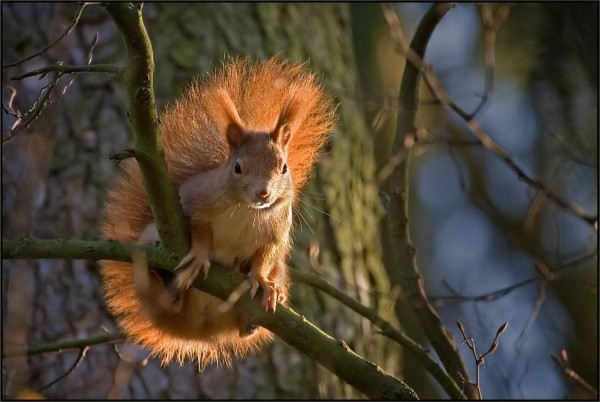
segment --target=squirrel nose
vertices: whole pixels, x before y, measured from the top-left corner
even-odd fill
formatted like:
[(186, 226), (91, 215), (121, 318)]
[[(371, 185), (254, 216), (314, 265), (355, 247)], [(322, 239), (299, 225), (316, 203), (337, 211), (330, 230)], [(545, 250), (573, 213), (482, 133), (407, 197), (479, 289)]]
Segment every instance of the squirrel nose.
[(267, 188), (262, 188), (264, 189), (257, 190), (255, 193), (258, 199), (265, 200), (270, 196), (271, 193), (269, 189)]

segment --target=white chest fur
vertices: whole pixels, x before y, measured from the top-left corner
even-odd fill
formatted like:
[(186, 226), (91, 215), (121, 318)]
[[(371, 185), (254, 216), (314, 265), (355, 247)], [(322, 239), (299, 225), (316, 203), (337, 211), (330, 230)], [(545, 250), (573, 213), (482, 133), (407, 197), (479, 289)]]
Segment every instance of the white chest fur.
[(270, 243), (281, 241), (287, 241), (288, 233), (281, 228), (290, 227), (291, 213), (285, 208), (254, 209), (243, 205), (235, 205), (227, 208), (214, 215), (210, 222), (212, 235), (211, 260), (225, 266), (232, 266), (240, 262), (249, 260), (256, 252), (260, 248)]

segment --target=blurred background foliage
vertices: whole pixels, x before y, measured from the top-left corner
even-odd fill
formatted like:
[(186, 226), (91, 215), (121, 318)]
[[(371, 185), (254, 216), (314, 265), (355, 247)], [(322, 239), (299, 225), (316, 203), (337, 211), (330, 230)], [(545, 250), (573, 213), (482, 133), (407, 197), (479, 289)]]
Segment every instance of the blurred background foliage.
[[(526, 185), (502, 160), (475, 142), (464, 121), (434, 100), (425, 85), (421, 84), (418, 124), (420, 131), (410, 167), (410, 223), (425, 289), (449, 329), (460, 340), (454, 321), (460, 320), (483, 352), (503, 322), (510, 322), (497, 351), (487, 358), (481, 373), (481, 387), (485, 398), (588, 398), (593, 396), (566, 378), (550, 356), (566, 349), (572, 368), (597, 390), (598, 382), (597, 231)], [(277, 54), (296, 60), (307, 60), (339, 103), (339, 124), (300, 201), (291, 267), (314, 272), (380, 314), (428, 347), (400, 290), (389, 279), (395, 268), (384, 263), (385, 236), (378, 231), (386, 210), (378, 195), (377, 173), (388, 161), (399, 108), (396, 104), (405, 57), (398, 52), (379, 4), (211, 3), (149, 3), (144, 6), (145, 23), (153, 44), (156, 67), (155, 89), (160, 109), (176, 98), (191, 79), (211, 71), (227, 54), (261, 59)], [(556, 193), (597, 216), (598, 184), (598, 3), (516, 3), (497, 33), (493, 87), (476, 119), (527, 173)], [(132, 145), (126, 114), (124, 86), (113, 75), (78, 73), (63, 96), (58, 96), (29, 129), (3, 144), (2, 237), (95, 239), (105, 191), (119, 171), (107, 155)], [(47, 398), (361, 398), (356, 391), (278, 339), (263, 354), (237, 362), (231, 370), (213, 366), (198, 374), (194, 364), (161, 366), (134, 344), (92, 346), (80, 365), (59, 382), (41, 391)], [(116, 325), (103, 306), (95, 263), (88, 261), (37, 260), (3, 261), (2, 279), (3, 349), (20, 345), (35, 345), (94, 335)], [(320, 292), (298, 283), (293, 285), (292, 307), (328, 333), (347, 342), (356, 352), (406, 381), (423, 398), (440, 398), (446, 395), (424, 371), (420, 362), (383, 336), (367, 321)], [(458, 3), (442, 20), (431, 37), (425, 58), (454, 102), (467, 111), (474, 110), (485, 94), (484, 32), (479, 5)], [(102, 6), (86, 6), (74, 31), (42, 56), (2, 70), (2, 101), (6, 106), (15, 87), (14, 109), (28, 110), (49, 77), (12, 81), (9, 77), (59, 61), (84, 65), (96, 33), (99, 41), (93, 50), (93, 64), (110, 63), (124, 65), (124, 48), (119, 34)], [(77, 13), (77, 4), (2, 3), (2, 66), (40, 50), (62, 33)], [(38, 389), (65, 374), (77, 359), (77, 350), (3, 360), (3, 396), (13, 396), (24, 389)], [(395, 6), (405, 36), (410, 40), (429, 3), (400, 3)], [(15, 120), (3, 111), (3, 140)], [(465, 345), (459, 347), (472, 374), (475, 365)], [(491, 8), (495, 14), (507, 4), (494, 3)]]

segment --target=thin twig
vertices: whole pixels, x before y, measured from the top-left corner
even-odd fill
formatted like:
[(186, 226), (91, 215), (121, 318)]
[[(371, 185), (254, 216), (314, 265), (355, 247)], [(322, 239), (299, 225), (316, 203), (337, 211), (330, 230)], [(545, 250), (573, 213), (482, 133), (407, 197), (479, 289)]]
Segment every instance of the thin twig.
[(547, 280), (543, 280), (537, 282), (537, 294), (534, 306), (530, 315), (526, 323), (522, 329), (520, 333), (515, 342), (519, 342), (526, 333), (536, 319), (546, 299), (546, 288)]
[(83, 72), (102, 73), (108, 73), (115, 74), (120, 77), (123, 75), (124, 69), (111, 64), (83, 65), (65, 65), (61, 62), (57, 62), (57, 63), (32, 71), (11, 77), (11, 80), (20, 80), (37, 75), (43, 75), (52, 72), (59, 73), (60, 77), (67, 74)]
[(480, 102), (470, 114), (470, 118), (474, 118), (482, 109), (487, 102), (494, 87), (495, 63), (495, 51), (497, 34), (502, 24), (509, 16), (513, 4), (502, 5), (494, 18), (492, 5), (488, 3), (483, 3), (478, 6), (480, 13), (480, 18), (484, 27), (484, 51), (485, 89)]
[[(471, 113), (466, 112), (449, 97), (431, 66), (426, 64), (421, 57), (407, 46), (396, 14), (391, 7), (385, 7), (384, 12), (392, 33), (392, 37), (397, 43), (398, 47), (406, 56), (407, 60), (419, 69), (430, 91), (439, 103), (449, 108), (461, 117), (467, 124), (470, 130), (481, 142), (484, 147), (500, 158), (517, 174), (518, 178), (533, 188), (541, 192), (550, 200), (563, 209), (571, 213), (591, 226), (594, 230), (598, 230), (598, 217), (585, 211), (582, 207), (560, 196), (554, 192), (545, 184), (529, 176), (517, 163), (511, 155), (496, 142), (492, 138), (479, 124), (474, 118), (474, 112), (478, 112), (479, 106)], [(492, 48), (495, 31), (499, 26), (495, 22), (489, 32), (493, 33), (485, 40), (488, 45), (488, 50)], [(486, 59), (486, 66), (492, 66), (493, 58), (487, 54)], [(508, 8), (498, 14), (502, 16), (508, 16)], [(504, 21), (505, 17), (497, 20), (498, 24)]]
[(8, 358), (22, 356), (26, 355), (30, 356), (47, 353), (63, 351), (69, 349), (79, 349), (99, 344), (120, 342), (124, 340), (123, 334), (117, 333), (107, 333), (86, 338), (66, 341), (63, 341), (28, 347), (23, 347), (5, 350), (2, 353), (2, 358)]
[(576, 371), (571, 368), (566, 350), (562, 349), (559, 355), (551, 354), (552, 358), (558, 366), (563, 372), (566, 377), (582, 388), (590, 394), (591, 394), (593, 398), (598, 399), (598, 390), (591, 385), (582, 378)]
[(598, 168), (598, 162), (593, 163), (586, 160), (582, 157), (578, 156), (576, 152), (564, 141), (562, 139), (560, 135), (553, 131), (548, 132), (549, 137), (559, 145), (562, 149), (571, 159), (569, 159), (573, 161), (584, 166), (594, 168)]
[(54, 100), (49, 97), (56, 87), (61, 76), (57, 76), (48, 84), (42, 88), (36, 100), (30, 109), (23, 114), (11, 112), (8, 112), (17, 118), (15, 124), (13, 124), (10, 134), (6, 137), (2, 139), (2, 143), (4, 144), (12, 139), (21, 132), (25, 131), (29, 126), (39, 118), (46, 105)]
[(80, 3), (78, 12), (76, 16), (72, 22), (67, 28), (63, 34), (59, 36), (56, 40), (37, 52), (14, 62), (3, 65), (2, 64), (2, 68), (6, 68), (18, 65), (35, 57), (40, 56), (60, 42), (64, 38), (71, 32), (78, 23), (84, 9), (89, 3)]
[(597, 249), (585, 255), (579, 257), (560, 266), (550, 271), (550, 275), (541, 275), (537, 274), (532, 277), (498, 290), (474, 296), (467, 296), (460, 293), (454, 289), (443, 279), (444, 286), (450, 290), (451, 295), (437, 296), (430, 296), (429, 300), (437, 304), (441, 302), (464, 302), (468, 301), (475, 302), (487, 302), (495, 300), (508, 294), (520, 288), (533, 283), (544, 281), (553, 281), (562, 277), (567, 274), (569, 269), (579, 267), (597, 257)]
[(54, 380), (38, 389), (40, 393), (44, 390), (52, 386), (68, 376), (68, 375), (78, 367), (85, 357), (90, 347), (81, 347), (77, 358), (70, 368), (64, 373)]
[(485, 362), (485, 358), (495, 352), (499, 344), (498, 340), (499, 336), (505, 332), (508, 326), (508, 322), (503, 323), (497, 330), (495, 336), (486, 352), (482, 354), (478, 354), (475, 341), (472, 337), (468, 337), (463, 324), (457, 320), (456, 323), (458, 328), (462, 335), (463, 339), (462, 343), (467, 345), (473, 356), (476, 370), (476, 378), (475, 382), (470, 382), (465, 379), (464, 382), (476, 389), (479, 399), (483, 399), (480, 383), (480, 368)]

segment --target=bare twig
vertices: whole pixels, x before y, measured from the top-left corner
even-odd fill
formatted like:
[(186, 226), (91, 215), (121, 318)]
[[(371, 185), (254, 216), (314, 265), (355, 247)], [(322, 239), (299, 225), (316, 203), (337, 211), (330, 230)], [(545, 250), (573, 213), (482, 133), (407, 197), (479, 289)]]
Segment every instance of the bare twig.
[[(554, 192), (544, 183), (529, 176), (517, 163), (511, 155), (496, 142), (492, 138), (479, 124), (474, 118), (476, 112), (478, 112), (482, 105), (480, 105), (471, 113), (466, 112), (449, 97), (431, 66), (426, 64), (421, 57), (407, 46), (400, 25), (398, 17), (391, 7), (384, 7), (384, 12), (394, 39), (397, 43), (400, 50), (406, 54), (407, 59), (420, 71), (430, 91), (439, 103), (449, 108), (461, 117), (467, 124), (470, 130), (481, 143), (487, 149), (503, 160), (517, 175), (519, 179), (523, 181), (531, 187), (541, 192), (550, 200), (563, 209), (571, 213), (591, 226), (594, 230), (598, 230), (598, 219), (597, 215), (590, 214), (578, 205), (562, 197)], [(493, 68), (494, 57), (488, 54), (493, 51), (494, 47), (496, 31), (508, 15), (510, 8), (502, 8), (498, 13), (500, 17), (494, 21), (489, 22), (487, 17), (483, 18), (486, 26), (486, 72)], [(491, 77), (490, 72), (486, 73), (490, 78), (486, 78), (486, 83), (491, 82)], [(482, 14), (488, 14), (484, 7)]]
[(84, 8), (91, 3), (80, 3), (78, 12), (76, 16), (72, 22), (67, 28), (64, 33), (60, 35), (57, 39), (39, 51), (33, 54), (11, 63), (6, 64), (1, 66), (3, 68), (11, 67), (18, 65), (35, 57), (43, 55), (47, 51), (53, 47), (57, 44), (71, 32), (78, 23), (84, 9)]
[(75, 340), (64, 341), (23, 348), (17, 348), (2, 351), (2, 358), (7, 358), (21, 356), (25, 355), (29, 356), (53, 352), (58, 352), (70, 349), (80, 349), (98, 344), (119, 342), (124, 339), (123, 335), (118, 333), (108, 333)]
[(111, 160), (115, 160), (119, 163), (124, 160), (130, 158), (135, 157), (135, 149), (133, 148), (127, 148), (120, 151), (109, 154), (109, 159)]
[(4, 111), (14, 116), (16, 120), (12, 127), (9, 135), (3, 139), (3, 143), (9, 141), (21, 132), (27, 129), (34, 121), (38, 119), (45, 107), (56, 99), (50, 98), (51, 93), (56, 87), (60, 79), (67, 74), (74, 74), (68, 82), (63, 87), (59, 97), (64, 95), (75, 79), (76, 73), (82, 72), (109, 73), (115, 74), (122, 78), (124, 69), (111, 65), (90, 65), (92, 58), (92, 53), (98, 41), (98, 34), (96, 34), (92, 41), (85, 66), (71, 66), (65, 65), (60, 61), (52, 65), (18, 75), (11, 78), (13, 80), (20, 80), (30, 77), (40, 75), (39, 79), (45, 78), (48, 73), (54, 73), (54, 77), (48, 85), (41, 89), (38, 96), (30, 110), (22, 114), (15, 110), (13, 106), (13, 102), (16, 95), (16, 89), (12, 88), (10, 100), (6, 106), (2, 105)]
[(89, 349), (90, 348), (86, 346), (81, 348), (77, 357), (75, 361), (69, 369), (57, 378), (54, 380), (38, 389), (38, 392), (41, 392), (46, 389), (52, 386), (68, 376), (72, 372), (78, 367), (85, 357)]
[(465, 383), (475, 388), (478, 394), (480, 400), (483, 398), (480, 384), (480, 368), (485, 362), (485, 358), (497, 350), (499, 344), (498, 339), (501, 334), (505, 332), (508, 326), (508, 322), (506, 322), (499, 327), (493, 340), (485, 353), (481, 354), (478, 354), (475, 341), (472, 337), (467, 337), (467, 335), (463, 324), (457, 320), (456, 324), (463, 337), (463, 344), (466, 344), (471, 351), (474, 359), (476, 370), (476, 378), (475, 382), (471, 382), (464, 379)]
[(568, 357), (567, 351), (563, 348), (558, 356), (552, 352), (551, 356), (554, 361), (563, 372), (565, 376), (583, 389), (590, 394), (593, 398), (598, 399), (598, 390), (591, 385), (582, 378), (576, 371), (571, 368)]
[(559, 145), (562, 149), (571, 159), (573, 161), (581, 165), (592, 168), (598, 168), (598, 164), (596, 160), (596, 162), (590, 162), (585, 159), (577, 154), (566, 142), (562, 140), (561, 136), (557, 133), (553, 131), (548, 132), (549, 137)]
[[(562, 197), (551, 190), (546, 184), (531, 177), (519, 166), (515, 160), (480, 127), (477, 121), (473, 119), (466, 121), (473, 134), (479, 139), (486, 148), (500, 158), (515, 172), (519, 179), (523, 181), (531, 187), (539, 191), (555, 204), (561, 208), (571, 213), (591, 226), (594, 230), (598, 230), (598, 219), (597, 215), (590, 214), (578, 205)], [(455, 107), (449, 106), (456, 111)]]
[(397, 166), (404, 162), (408, 156), (408, 154), (414, 143), (414, 137), (410, 135), (408, 136), (412, 141), (406, 141), (405, 144), (410, 143), (410, 145), (406, 146), (400, 152), (396, 154), (391, 156), (387, 163), (382, 167), (377, 176), (376, 180), (378, 187), (384, 184), (389, 177)]
[[(495, 300), (508, 294), (520, 288), (536, 282), (547, 281), (553, 281), (564, 276), (568, 273), (569, 269), (573, 269), (581, 266), (597, 257), (597, 249), (591, 252), (566, 263), (552, 270), (546, 275), (540, 275), (539, 269), (536, 270), (537, 275), (501, 289), (495, 291), (473, 296), (467, 296), (460, 293), (454, 289), (444, 280), (443, 285), (450, 290), (451, 295), (443, 296), (430, 296), (429, 300), (437, 304), (447, 302), (464, 302), (468, 301), (475, 302), (487, 302)], [(536, 267), (544, 263), (538, 260)]]
[[(56, 87), (61, 76), (56, 76), (51, 82), (42, 88), (36, 100), (28, 111), (22, 114), (12, 110), (3, 107), (4, 110), (17, 118), (11, 129), (11, 133), (1, 140), (3, 144), (9, 141), (21, 132), (25, 131), (31, 124), (37, 120), (48, 103), (54, 101), (49, 97)], [(11, 98), (15, 97), (13, 92)]]
[(485, 89), (480, 102), (470, 114), (470, 118), (474, 118), (482, 109), (486, 103), (494, 87), (495, 62), (495, 53), (496, 39), (498, 31), (503, 22), (508, 18), (513, 4), (507, 4), (501, 5), (495, 17), (493, 14), (492, 5), (489, 3), (480, 3), (478, 7), (480, 14), (480, 18), (484, 27), (484, 49)]
[(82, 72), (105, 73), (117, 74), (120, 78), (123, 75), (124, 69), (110, 64), (84, 65), (65, 65), (61, 62), (56, 63), (33, 71), (28, 72), (12, 77), (11, 80), (22, 80), (22, 79), (38, 75), (44, 75), (50, 72), (54, 72), (58, 73), (60, 78), (61, 77), (66, 74)]
[[(546, 285), (549, 280), (550, 276), (547, 276), (542, 273), (540, 276), (545, 279), (537, 282), (537, 294), (534, 306), (530, 315), (526, 323), (520, 333), (518, 337), (516, 342), (519, 342), (525, 334), (536, 319), (546, 299)], [(537, 267), (544, 264), (536, 264), (536, 268)], [(547, 269), (548, 268), (544, 266)]]

